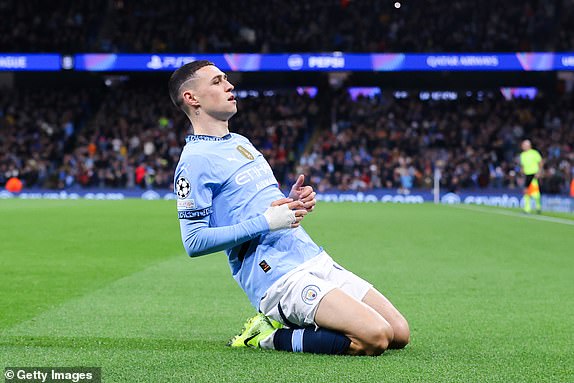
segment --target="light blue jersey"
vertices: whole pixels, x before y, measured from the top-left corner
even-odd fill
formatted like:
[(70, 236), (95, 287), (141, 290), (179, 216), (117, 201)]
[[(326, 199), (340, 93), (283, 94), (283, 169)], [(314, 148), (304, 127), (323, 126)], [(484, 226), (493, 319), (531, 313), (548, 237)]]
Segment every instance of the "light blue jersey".
[(177, 206), (183, 244), (190, 256), (199, 256), (222, 250), (226, 251), (233, 276), (245, 292), (253, 306), (258, 310), (260, 300), (271, 285), (286, 273), (320, 253), (322, 249), (316, 245), (302, 227), (271, 232), (263, 214), (272, 202), (285, 197), (280, 190), (271, 168), (261, 153), (255, 149), (248, 139), (238, 134), (232, 133), (222, 137), (195, 135), (188, 136), (176, 170), (174, 188), (178, 197)]

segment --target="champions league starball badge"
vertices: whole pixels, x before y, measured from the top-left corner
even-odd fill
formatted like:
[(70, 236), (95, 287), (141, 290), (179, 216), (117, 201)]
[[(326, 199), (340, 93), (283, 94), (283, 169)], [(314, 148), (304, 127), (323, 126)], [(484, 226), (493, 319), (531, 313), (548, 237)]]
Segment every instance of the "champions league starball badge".
[(189, 182), (186, 178), (182, 177), (181, 177), (177, 180), (176, 185), (176, 192), (179, 199), (184, 199), (188, 197), (190, 193), (191, 187)]

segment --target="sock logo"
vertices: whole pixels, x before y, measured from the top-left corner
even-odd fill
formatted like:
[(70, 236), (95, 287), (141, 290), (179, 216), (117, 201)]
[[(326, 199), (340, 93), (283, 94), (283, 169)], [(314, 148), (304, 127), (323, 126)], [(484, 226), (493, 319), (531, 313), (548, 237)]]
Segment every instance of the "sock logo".
[(304, 303), (311, 305), (315, 300), (318, 296), (318, 293), (321, 291), (319, 287), (315, 285), (308, 285), (302, 290), (301, 297)]

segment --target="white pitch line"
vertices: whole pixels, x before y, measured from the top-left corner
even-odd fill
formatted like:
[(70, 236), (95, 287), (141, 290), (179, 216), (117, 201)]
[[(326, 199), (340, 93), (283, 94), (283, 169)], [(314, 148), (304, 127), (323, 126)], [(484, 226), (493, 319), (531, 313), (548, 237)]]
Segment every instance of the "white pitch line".
[(482, 208), (479, 206), (461, 205), (457, 205), (453, 204), (448, 206), (469, 210), (487, 213), (490, 213), (508, 216), (519, 218), (531, 219), (548, 222), (570, 225), (574, 226), (574, 220), (563, 219), (555, 217), (551, 217), (538, 215), (532, 215), (504, 210), (500, 210), (492, 208)]

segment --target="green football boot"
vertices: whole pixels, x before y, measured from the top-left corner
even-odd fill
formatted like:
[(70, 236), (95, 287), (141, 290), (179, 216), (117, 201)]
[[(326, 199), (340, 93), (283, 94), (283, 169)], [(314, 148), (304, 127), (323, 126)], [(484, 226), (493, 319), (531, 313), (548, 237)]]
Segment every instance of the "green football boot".
[(282, 323), (279, 322), (274, 320), (274, 319), (267, 317), (267, 318), (273, 327), (273, 328), (278, 329), (282, 329), (284, 327)]
[(276, 329), (264, 314), (260, 313), (249, 319), (244, 325), (244, 328), (241, 333), (230, 340), (227, 346), (236, 347), (244, 347), (259, 348), (259, 342), (273, 333)]

